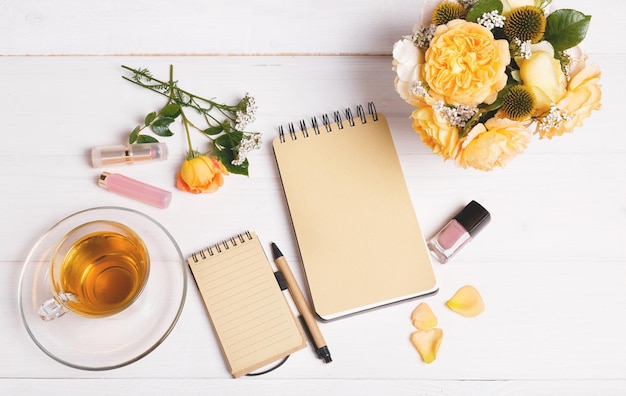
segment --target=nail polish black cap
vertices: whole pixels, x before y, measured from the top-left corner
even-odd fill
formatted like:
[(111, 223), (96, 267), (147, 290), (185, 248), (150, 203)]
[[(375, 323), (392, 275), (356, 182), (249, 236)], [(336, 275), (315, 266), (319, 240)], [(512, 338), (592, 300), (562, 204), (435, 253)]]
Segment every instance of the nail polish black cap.
[(490, 222), (491, 217), (489, 212), (481, 205), (475, 201), (472, 200), (467, 206), (454, 216), (454, 219), (466, 229), (471, 236), (475, 236), (479, 232)]

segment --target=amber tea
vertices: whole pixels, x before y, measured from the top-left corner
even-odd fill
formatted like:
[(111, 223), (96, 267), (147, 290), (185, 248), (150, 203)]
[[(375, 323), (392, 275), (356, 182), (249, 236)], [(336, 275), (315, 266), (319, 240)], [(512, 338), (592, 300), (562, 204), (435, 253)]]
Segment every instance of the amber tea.
[(149, 258), (145, 245), (135, 233), (120, 224), (115, 224), (114, 227), (123, 227), (125, 234), (110, 230), (96, 231), (83, 236), (71, 245), (58, 266), (53, 265), (52, 268), (58, 270), (58, 274), (52, 274), (53, 287), (62, 304), (72, 311), (80, 315), (91, 317), (109, 316), (119, 312), (130, 306), (142, 290), (149, 271)]

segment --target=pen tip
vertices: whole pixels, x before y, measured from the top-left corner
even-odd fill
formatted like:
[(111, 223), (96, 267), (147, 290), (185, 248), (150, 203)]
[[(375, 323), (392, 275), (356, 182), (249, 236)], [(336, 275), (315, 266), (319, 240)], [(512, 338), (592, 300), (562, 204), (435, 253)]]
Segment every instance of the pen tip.
[(275, 260), (278, 258), (283, 256), (282, 252), (280, 250), (274, 242), (271, 242), (272, 252), (274, 260)]

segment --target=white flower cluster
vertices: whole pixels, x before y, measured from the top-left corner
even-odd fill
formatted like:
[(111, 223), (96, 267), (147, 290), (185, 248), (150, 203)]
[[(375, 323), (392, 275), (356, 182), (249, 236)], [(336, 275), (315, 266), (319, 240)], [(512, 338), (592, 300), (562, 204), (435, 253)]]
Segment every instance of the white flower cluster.
[(547, 131), (553, 129), (559, 128), (563, 122), (571, 121), (572, 116), (567, 113), (567, 111), (562, 111), (558, 108), (556, 104), (552, 103), (548, 114), (540, 119), (538, 126), (539, 130), (543, 131)]
[(236, 121), (235, 129), (242, 131), (250, 124), (255, 120), (256, 116), (256, 112), (257, 108), (255, 98), (250, 96), (247, 92), (246, 94), (240, 103), (244, 105), (243, 109), (236, 112)]
[(524, 59), (530, 59), (530, 58), (532, 54), (531, 45), (531, 41), (527, 40), (523, 42), (518, 38), (514, 38), (513, 43), (513, 47), (516, 53), (520, 53), (518, 55)]
[(433, 106), (434, 110), (450, 123), (450, 125), (460, 127), (464, 127), (465, 125), (478, 111), (477, 107), (472, 107), (465, 105), (447, 105), (442, 101), (437, 101)]
[(237, 153), (236, 157), (231, 163), (236, 166), (242, 165), (245, 161), (247, 157), (248, 153), (261, 147), (261, 135), (257, 133), (252, 135), (248, 135), (244, 136), (239, 145), (236, 147)]
[(427, 88), (425, 86), (423, 82), (419, 81), (414, 81), (410, 83), (410, 92), (417, 96), (424, 97), (426, 97), (428, 94)]
[(495, 27), (502, 28), (504, 24), (506, 17), (499, 14), (500, 13), (496, 10), (483, 14), (476, 22), (489, 30), (493, 30)]
[(421, 27), (415, 32), (411, 38), (417, 47), (424, 49), (428, 48), (433, 37), (436, 29), (435, 25), (431, 24), (430, 26), (426, 27)]

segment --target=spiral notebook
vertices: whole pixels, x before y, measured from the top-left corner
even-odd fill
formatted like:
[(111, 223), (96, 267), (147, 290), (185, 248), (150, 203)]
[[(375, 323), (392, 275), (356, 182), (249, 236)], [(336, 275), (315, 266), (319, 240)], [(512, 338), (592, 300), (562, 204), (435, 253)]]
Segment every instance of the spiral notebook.
[(240, 377), (305, 347), (306, 339), (283, 294), (269, 262), (256, 234), (252, 232), (245, 232), (192, 254), (187, 261), (206, 307), (231, 373), (235, 378)]
[(287, 130), (279, 126), (279, 135), (273, 142), (274, 152), (313, 305), (319, 317), (328, 320), (403, 300), (435, 293), (438, 288), (424, 239), (419, 225), (385, 116), (377, 113), (373, 103), (369, 103), (367, 114), (362, 106), (357, 107), (355, 117), (350, 109), (321, 117), (321, 122), (315, 117), (311, 118), (309, 127), (303, 119), (298, 128), (289, 123)]

